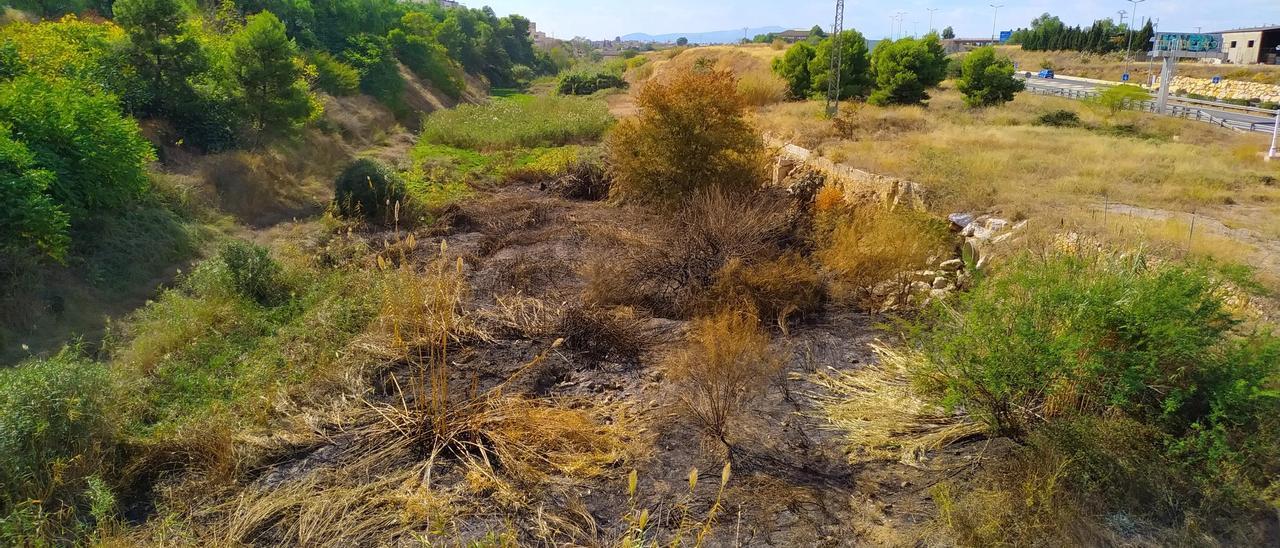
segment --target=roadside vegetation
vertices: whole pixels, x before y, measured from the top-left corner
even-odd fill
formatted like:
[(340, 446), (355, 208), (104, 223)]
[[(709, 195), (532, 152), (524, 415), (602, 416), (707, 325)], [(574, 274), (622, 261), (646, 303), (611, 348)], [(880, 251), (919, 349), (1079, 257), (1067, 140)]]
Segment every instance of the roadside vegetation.
[[(117, 21), (18, 23), (0, 29), (1, 84), (0, 175), (5, 183), (2, 252), (29, 262), (4, 305), (18, 311), (45, 288), (39, 274), (69, 267), (117, 284), (189, 261), (142, 305), (113, 316), (100, 339), (34, 355), (0, 372), (0, 544), (25, 546), (672, 545), (1125, 545), (1264, 544), (1274, 535), (1280, 472), (1280, 346), (1265, 266), (1276, 238), (1277, 168), (1251, 154), (1257, 138), (1115, 108), (1019, 94), (1011, 61), (989, 47), (949, 60), (936, 36), (882, 42), (871, 51), (856, 30), (844, 34), (840, 116), (828, 121), (821, 110), (833, 40), (818, 27), (795, 46), (681, 47), (599, 63), (588, 54), (562, 79), (542, 78), (572, 64), (565, 49), (534, 53), (524, 18), (434, 4), (280, 5), (281, 15), (226, 4), (205, 14), (162, 0), (119, 0)], [(229, 220), (224, 204), (261, 198), (230, 181), (284, 171), (321, 189), (325, 206), (253, 227)], [(803, 145), (820, 158), (874, 172), (860, 183), (838, 165), (774, 162), (776, 140)], [(1157, 213), (1191, 210), (1199, 232)], [(211, 197), (190, 182), (199, 175), (221, 182)], [(476, 98), (475, 77), (506, 88)], [(24, 111), (26, 101), (48, 103), (46, 117)], [(634, 115), (609, 114), (631, 99)], [(421, 123), (413, 137), (393, 123)], [(150, 77), (119, 81), (111, 70)]]

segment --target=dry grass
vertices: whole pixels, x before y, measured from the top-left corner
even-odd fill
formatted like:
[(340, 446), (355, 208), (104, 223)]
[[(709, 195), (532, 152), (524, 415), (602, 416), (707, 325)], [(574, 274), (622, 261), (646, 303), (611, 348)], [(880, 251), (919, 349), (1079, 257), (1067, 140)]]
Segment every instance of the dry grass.
[(775, 375), (783, 365), (781, 357), (770, 348), (770, 336), (760, 327), (758, 318), (752, 313), (739, 310), (724, 310), (714, 315), (695, 321), (687, 346), (664, 359), (664, 366), (676, 387), (677, 395), (691, 415), (701, 424), (708, 434), (721, 441), (727, 447), (732, 447), (728, 438), (730, 423)]
[(736, 259), (746, 266), (778, 257), (792, 236), (794, 220), (791, 212), (778, 205), (784, 197), (766, 192), (743, 196), (711, 192), (696, 197), (683, 209), (653, 238), (634, 238), (627, 244), (618, 246), (618, 252), (595, 260), (585, 272), (588, 283), (587, 302), (639, 306), (669, 317), (690, 317), (703, 309), (704, 293), (724, 267)]
[(744, 306), (756, 311), (765, 319), (775, 320), (785, 330), (789, 319), (794, 316), (803, 316), (818, 309), (825, 295), (823, 279), (808, 259), (794, 252), (789, 252), (777, 258), (747, 265), (740, 259), (732, 259), (718, 272), (714, 283), (709, 289), (702, 309), (711, 311), (724, 306)]
[(569, 306), (560, 317), (558, 333), (564, 338), (567, 349), (583, 352), (601, 359), (626, 360), (636, 359), (650, 347), (651, 339), (645, 320), (637, 315), (634, 310), (628, 307), (619, 307), (611, 309), (577, 306)]
[[(780, 104), (761, 110), (757, 122), (764, 130), (817, 151), (833, 160), (872, 172), (918, 182), (930, 190), (935, 212), (993, 212), (1008, 218), (1032, 218), (1032, 230), (1053, 231), (1074, 230), (1124, 242), (1141, 238), (1151, 247), (1186, 248), (1188, 229), (1143, 221), (1100, 214), (1104, 204), (1125, 204), (1167, 211), (1175, 217), (1189, 219), (1191, 212), (1274, 241), (1280, 234), (1280, 164), (1264, 162), (1257, 153), (1266, 149), (1266, 135), (1231, 132), (1202, 123), (1129, 112), (1121, 113), (1112, 121), (1072, 100), (1021, 94), (1013, 102), (995, 109), (968, 110), (954, 89), (935, 92), (929, 108), (864, 106), (843, 109), (847, 139), (839, 137), (838, 125), (821, 121), (821, 105), (815, 102)], [(1259, 265), (1260, 272), (1275, 268), (1275, 249), (1260, 247), (1254, 239), (1200, 231), (1205, 240), (1192, 243), (1192, 254)], [(1035, 125), (1036, 117), (1059, 108), (1079, 113), (1083, 127), (1061, 128)]]
[(849, 458), (854, 462), (885, 459), (901, 461), (910, 464), (917, 463), (926, 452), (940, 448), (952, 442), (984, 431), (983, 425), (962, 414), (952, 413), (921, 397), (913, 390), (909, 376), (914, 360), (924, 359), (917, 355), (874, 344), (879, 363), (847, 372), (818, 371), (812, 381), (830, 392), (822, 398), (822, 408), (831, 424), (844, 431), (849, 447)]
[(786, 84), (774, 74), (755, 71), (740, 75), (738, 83), (738, 91), (747, 105), (755, 107), (770, 105), (784, 101), (787, 93)]
[(950, 240), (944, 225), (926, 214), (908, 210), (888, 210), (873, 206), (840, 208), (820, 214), (818, 218), (820, 246), (815, 255), (819, 262), (832, 274), (832, 292), (835, 297), (872, 305), (873, 288), (885, 282), (906, 283), (906, 275), (927, 265), (930, 259), (946, 254)]

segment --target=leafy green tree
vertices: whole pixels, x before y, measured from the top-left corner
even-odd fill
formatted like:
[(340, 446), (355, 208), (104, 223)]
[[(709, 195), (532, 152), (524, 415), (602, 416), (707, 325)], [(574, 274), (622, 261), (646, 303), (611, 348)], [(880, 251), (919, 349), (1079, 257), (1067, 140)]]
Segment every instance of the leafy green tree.
[(350, 37), (348, 48), (343, 51), (343, 60), (355, 68), (360, 74), (360, 90), (395, 108), (403, 104), (402, 94), (405, 86), (405, 82), (399, 71), (393, 52), (387, 40), (382, 37), (366, 34)]
[[(872, 84), (867, 43), (862, 34), (855, 30), (842, 31), (840, 38), (841, 56), (841, 68), (839, 98), (866, 97), (871, 91)], [(820, 42), (809, 65), (809, 70), (812, 80), (812, 94), (826, 94), (829, 84), (831, 57), (835, 42), (834, 37), (829, 37)]]
[(973, 50), (964, 57), (961, 68), (961, 74), (956, 86), (965, 96), (965, 103), (971, 107), (984, 107), (1012, 101), (1015, 94), (1025, 88), (1024, 82), (1013, 77), (1015, 71), (1011, 60), (1003, 56), (997, 56), (993, 47), (988, 46)]
[(130, 63), (147, 84), (137, 102), (142, 111), (149, 114), (170, 114), (175, 111), (177, 105), (196, 100), (197, 95), (190, 79), (209, 69), (208, 57), (194, 36), (183, 29), (187, 14), (179, 0), (117, 0), (112, 7), (116, 22), (127, 32), (128, 44), (125, 53)]
[(309, 54), (308, 60), (316, 69), (316, 86), (330, 95), (339, 96), (346, 96), (353, 95), (359, 92), (360, 74), (355, 68), (339, 60), (327, 52), (320, 51)]
[(821, 40), (826, 38), (827, 34), (824, 30), (820, 25), (814, 25), (810, 30), (808, 35), (808, 39), (815, 41)]
[(26, 70), (18, 51), (17, 46), (13, 41), (7, 39), (0, 43), (0, 80), (4, 80), (12, 78), (20, 74)]
[(31, 166), (51, 172), (56, 176), (45, 191), (73, 218), (88, 212), (123, 208), (147, 192), (150, 186), (145, 166), (155, 158), (151, 145), (142, 136), (136, 121), (121, 114), (115, 99), (108, 95), (91, 93), (69, 82), (25, 75), (6, 83), (0, 83), (0, 119), (9, 124), (12, 134), (30, 150), (36, 162)]
[(68, 228), (68, 215), (45, 193), (54, 180), (54, 173), (37, 168), (34, 155), (21, 143), (13, 140), (8, 127), (0, 124), (0, 257), (15, 260), (33, 250), (58, 260), (64, 257), (69, 245)]
[(408, 33), (400, 29), (393, 29), (388, 35), (389, 42), (395, 50), (397, 57), (418, 76), (429, 82), (449, 96), (455, 98), (460, 97), (465, 87), (461, 67), (457, 66), (448, 56), (447, 50), (441, 45), (428, 37)]
[(287, 37), (284, 24), (271, 12), (265, 11), (249, 17), (244, 27), (231, 38), (237, 80), (242, 89), (240, 107), (252, 131), (261, 134), (273, 134), (287, 131), (311, 119), (319, 111), (319, 105), (310, 94), (304, 76), (305, 65), (299, 57), (295, 43)]
[(815, 48), (805, 42), (798, 42), (789, 48), (781, 58), (775, 58), (772, 64), (772, 71), (786, 82), (789, 96), (794, 99), (803, 99), (809, 96), (813, 88), (813, 81), (810, 72), (810, 66), (816, 54)]
[(947, 26), (947, 27), (943, 29), (941, 36), (944, 39), (955, 39), (955, 34), (953, 29), (951, 26)]
[(869, 96), (869, 102), (879, 105), (894, 104), (917, 104), (928, 100), (926, 89), (937, 85), (945, 78), (947, 63), (945, 52), (939, 43), (936, 35), (931, 34), (919, 39), (906, 38), (894, 41), (890, 40), (881, 41), (872, 53), (871, 64), (875, 80), (875, 91)]
[(676, 42), (677, 47), (678, 46), (684, 46), (688, 45), (689, 41), (686, 37), (679, 37)]
[(267, 11), (279, 17), (285, 26), (288, 34), (300, 47), (307, 48), (318, 47), (320, 43), (315, 31), (316, 22), (315, 11), (311, 0), (242, 0), (238, 3), (242, 12), (250, 14)]

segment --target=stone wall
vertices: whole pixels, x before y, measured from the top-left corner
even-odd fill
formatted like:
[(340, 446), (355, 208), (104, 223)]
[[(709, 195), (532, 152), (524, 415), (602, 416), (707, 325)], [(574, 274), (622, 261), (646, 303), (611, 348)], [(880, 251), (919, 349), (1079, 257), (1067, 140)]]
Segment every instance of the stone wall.
[(1260, 100), (1280, 103), (1280, 86), (1260, 83), (1234, 80), (1222, 80), (1221, 84), (1214, 85), (1210, 79), (1203, 79), (1175, 76), (1170, 85), (1171, 91), (1176, 92), (1194, 93), (1206, 96), (1233, 99), (1260, 99)]
[(819, 156), (804, 148), (793, 144), (780, 145), (773, 171), (773, 185), (789, 188), (806, 185), (816, 187), (805, 191), (815, 191), (824, 184), (832, 184), (841, 189), (847, 202), (852, 203), (876, 202), (890, 208), (904, 207), (921, 210), (926, 210), (926, 192), (923, 186), (913, 182), (893, 177), (875, 174), (840, 164)]

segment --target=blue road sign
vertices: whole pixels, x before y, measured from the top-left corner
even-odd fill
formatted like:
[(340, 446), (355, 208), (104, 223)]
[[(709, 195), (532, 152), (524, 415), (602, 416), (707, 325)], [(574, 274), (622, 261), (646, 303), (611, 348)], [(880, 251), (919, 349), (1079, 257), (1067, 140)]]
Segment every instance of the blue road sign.
[(999, 43), (1007, 43), (1010, 38), (1011, 38), (1012, 32), (1011, 30), (1007, 31), (999, 31)]
[(1212, 79), (1212, 83), (1215, 84), (1220, 84), (1222, 79), (1221, 76), (1214, 76)]
[(1122, 81), (1127, 83), (1130, 79), (1130, 74), (1126, 72), (1122, 76)]

